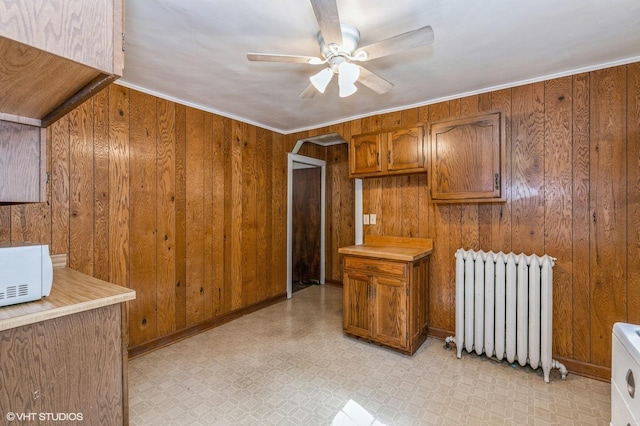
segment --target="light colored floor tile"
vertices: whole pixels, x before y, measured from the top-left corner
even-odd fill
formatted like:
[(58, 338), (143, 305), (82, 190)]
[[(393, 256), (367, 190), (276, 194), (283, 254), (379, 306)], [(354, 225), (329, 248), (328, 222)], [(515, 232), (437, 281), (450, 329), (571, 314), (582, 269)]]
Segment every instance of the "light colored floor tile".
[(342, 332), (342, 292), (339, 287), (313, 286), (295, 293), (293, 298), (130, 361), (129, 370), (130, 424), (135, 425), (176, 424), (181, 425), (329, 425), (350, 400), (381, 423), (387, 425), (516, 425), (579, 424), (607, 425), (610, 418), (610, 385), (571, 374), (565, 382), (552, 372), (551, 384), (544, 384), (541, 372), (496, 362), (485, 357), (466, 353), (458, 360), (454, 351), (445, 351), (441, 341), (430, 339), (411, 357), (344, 336)]

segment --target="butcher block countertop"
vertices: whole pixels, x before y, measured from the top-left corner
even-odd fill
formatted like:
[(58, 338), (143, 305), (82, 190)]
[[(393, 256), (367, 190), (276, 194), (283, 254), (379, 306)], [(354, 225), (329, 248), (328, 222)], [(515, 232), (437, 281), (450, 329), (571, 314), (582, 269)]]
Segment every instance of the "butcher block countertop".
[(391, 260), (406, 261), (412, 262), (427, 256), (433, 252), (433, 239), (402, 237), (378, 236), (365, 236), (364, 244), (355, 245), (338, 248), (338, 253), (354, 256), (358, 256)]
[(2, 307), (0, 307), (0, 331), (6, 330), (47, 320), (123, 302), (134, 299), (136, 294), (133, 290), (97, 279), (65, 267), (53, 267), (53, 281), (50, 295), (40, 300)]

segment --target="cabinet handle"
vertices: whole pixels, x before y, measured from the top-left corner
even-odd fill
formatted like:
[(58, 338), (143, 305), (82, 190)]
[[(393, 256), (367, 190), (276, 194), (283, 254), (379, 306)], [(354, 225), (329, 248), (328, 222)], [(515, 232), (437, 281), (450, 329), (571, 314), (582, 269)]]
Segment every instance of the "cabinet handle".
[(387, 163), (390, 164), (391, 164), (391, 152), (389, 151), (387, 151)]
[(494, 182), (495, 190), (499, 190), (500, 188), (500, 177), (499, 173), (495, 173), (494, 178)]
[(633, 373), (631, 369), (629, 369), (626, 375), (627, 386), (627, 390), (631, 398), (633, 399), (635, 394), (635, 382)]

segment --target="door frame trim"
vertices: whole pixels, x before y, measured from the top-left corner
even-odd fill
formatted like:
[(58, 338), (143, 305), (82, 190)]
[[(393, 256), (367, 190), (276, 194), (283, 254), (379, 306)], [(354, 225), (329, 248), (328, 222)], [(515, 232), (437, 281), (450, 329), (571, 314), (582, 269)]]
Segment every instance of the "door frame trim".
[(321, 167), (321, 210), (320, 261), (320, 284), (325, 284), (325, 215), (326, 193), (326, 161), (291, 153), (288, 153), (287, 165), (287, 275), (287, 280), (286, 284), (287, 290), (287, 298), (291, 298), (292, 294), (292, 271), (293, 213), (292, 209), (293, 203), (293, 163), (300, 163), (316, 167)]

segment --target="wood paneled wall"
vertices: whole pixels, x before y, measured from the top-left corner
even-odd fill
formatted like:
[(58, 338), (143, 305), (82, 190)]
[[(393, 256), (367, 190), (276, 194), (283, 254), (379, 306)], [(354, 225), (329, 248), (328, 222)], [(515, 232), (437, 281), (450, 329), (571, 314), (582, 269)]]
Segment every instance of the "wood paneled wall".
[(612, 325), (617, 321), (640, 323), (640, 63), (571, 76), (354, 121), (351, 127), (365, 132), (499, 108), (506, 112), (506, 203), (437, 205), (430, 202), (427, 176), (386, 177), (365, 180), (363, 185), (364, 213), (377, 213), (377, 225), (365, 226), (365, 234), (428, 237), (434, 239), (435, 249), (431, 259), (430, 278), (430, 333), (440, 337), (454, 335), (455, 252), (459, 247), (497, 251), (548, 254), (558, 259), (554, 269), (554, 356), (566, 362), (570, 370), (606, 379), (610, 376)]
[(286, 156), (284, 137), (266, 130), (167, 101), (116, 85), (112, 85), (52, 125), (49, 130), (51, 186), (48, 203), (0, 206), (0, 243), (28, 241), (50, 244), (52, 254), (67, 253), (70, 267), (90, 275), (136, 290), (137, 299), (129, 303), (129, 348), (135, 347), (260, 303), (283, 296), (286, 290)]
[[(371, 117), (286, 136), (112, 85), (53, 125), (49, 130), (51, 185), (48, 203), (0, 206), (0, 243), (31, 241), (51, 244), (52, 253), (68, 253), (71, 268), (136, 289), (139, 298), (130, 304), (130, 347), (148, 342), (283, 294), (286, 274), (286, 156), (298, 139), (337, 131), (348, 141), (352, 135), (497, 108), (506, 112), (506, 203), (436, 205), (430, 202), (427, 175), (416, 175), (365, 179), (363, 186), (364, 213), (377, 213), (377, 224), (365, 226), (365, 234), (434, 238), (435, 249), (430, 261), (430, 331), (439, 338), (454, 334), (454, 254), (457, 247), (549, 254), (557, 258), (554, 274), (554, 355), (574, 371), (602, 378), (609, 377), (612, 326), (615, 321), (640, 322), (640, 64), (636, 63)], [(336, 248), (354, 243), (354, 183), (348, 176), (347, 145), (321, 147), (306, 143), (299, 154), (327, 160), (327, 281), (342, 281), (341, 259)]]

